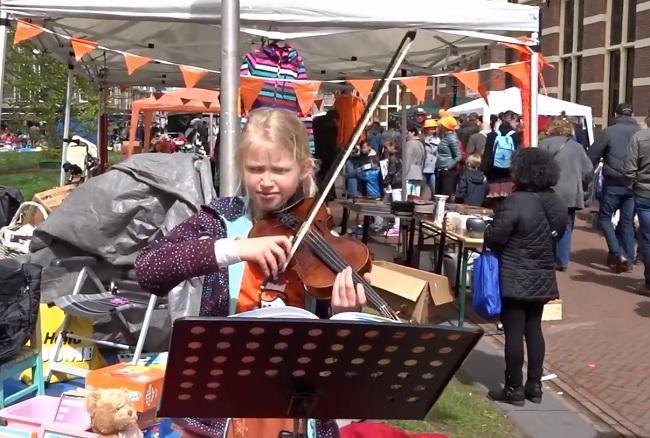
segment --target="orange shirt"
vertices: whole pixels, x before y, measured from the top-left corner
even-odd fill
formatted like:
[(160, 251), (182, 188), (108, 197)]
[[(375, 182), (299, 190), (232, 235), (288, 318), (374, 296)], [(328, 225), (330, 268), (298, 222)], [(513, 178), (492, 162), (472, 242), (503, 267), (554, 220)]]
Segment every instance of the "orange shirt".
[[(258, 308), (260, 299), (260, 289), (264, 280), (264, 276), (257, 265), (246, 262), (245, 266), (236, 307), (236, 313), (240, 313)], [(289, 269), (279, 278), (281, 279), (277, 282), (286, 284), (285, 292), (287, 298), (284, 304), (295, 307), (304, 308), (305, 303), (304, 296), (304, 287), (302, 282), (293, 270)]]
[[(293, 428), (293, 419), (241, 418), (232, 418), (226, 438), (243, 438), (247, 437), (264, 438), (277, 438), (282, 431), (292, 432)], [(256, 265), (246, 262), (236, 308), (236, 314), (258, 308), (260, 297), (260, 288), (264, 280), (264, 276)], [(287, 270), (278, 282), (287, 284), (285, 291), (287, 299), (284, 304), (304, 309), (304, 293), (303, 284), (293, 270)]]
[(345, 147), (349, 141), (359, 120), (360, 120), (363, 115), (365, 107), (363, 100), (355, 96), (346, 94), (337, 97), (333, 108), (338, 112), (339, 117), (338, 126), (338, 135), (337, 142), (340, 147)]

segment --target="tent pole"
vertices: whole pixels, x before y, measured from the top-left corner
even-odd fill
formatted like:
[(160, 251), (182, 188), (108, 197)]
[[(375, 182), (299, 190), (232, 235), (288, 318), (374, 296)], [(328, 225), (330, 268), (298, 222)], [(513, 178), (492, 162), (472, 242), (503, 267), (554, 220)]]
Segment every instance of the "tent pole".
[(5, 73), (6, 44), (7, 36), (7, 12), (4, 11), (0, 11), (0, 124), (2, 121), (2, 115), (3, 93), (3, 89)]
[(63, 134), (62, 153), (59, 185), (63, 187), (65, 179), (65, 172), (63, 169), (63, 165), (67, 160), (67, 153), (70, 123), (72, 90), (73, 76), (73, 65), (68, 65), (68, 72), (66, 92), (65, 105), (64, 119)]
[(531, 74), (530, 83), (530, 91), (531, 95), (530, 102), (531, 107), (530, 116), (530, 136), (531, 134), (530, 143), (531, 147), (538, 147), (538, 105), (539, 71), (539, 52), (533, 51), (531, 58), (531, 66), (530, 70)]
[(221, 103), (220, 130), (219, 165), (219, 183), (218, 192), (220, 196), (233, 196), (238, 194), (238, 183), (237, 166), (235, 166), (235, 156), (240, 128), (239, 112), (237, 107), (238, 99), (240, 60), (239, 52), (240, 12), (239, 0), (222, 0), (221, 31), (222, 50), (221, 57)]

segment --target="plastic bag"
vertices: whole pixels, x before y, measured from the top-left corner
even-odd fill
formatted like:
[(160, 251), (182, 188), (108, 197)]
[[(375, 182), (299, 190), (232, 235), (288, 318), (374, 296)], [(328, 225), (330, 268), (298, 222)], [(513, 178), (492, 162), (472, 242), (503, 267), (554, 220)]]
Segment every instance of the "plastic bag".
[(474, 266), (472, 286), (472, 306), (475, 312), (484, 317), (491, 318), (500, 314), (501, 310), (501, 299), (499, 266), (500, 264), (499, 257), (494, 251), (486, 250), (474, 261)]

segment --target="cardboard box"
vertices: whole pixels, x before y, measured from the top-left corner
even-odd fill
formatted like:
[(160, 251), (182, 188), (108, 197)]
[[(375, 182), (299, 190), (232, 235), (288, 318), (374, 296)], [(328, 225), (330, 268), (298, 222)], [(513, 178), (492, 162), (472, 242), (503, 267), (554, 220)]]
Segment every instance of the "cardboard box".
[(164, 375), (164, 370), (156, 366), (145, 366), (120, 363), (114, 365), (95, 370), (90, 371), (86, 377), (85, 385), (87, 389), (104, 388), (122, 388), (127, 389), (136, 409), (139, 413), (143, 413), (157, 407), (162, 391)]
[(563, 304), (561, 299), (556, 299), (558, 300), (553, 300), (548, 302), (544, 306), (542, 317), (542, 321), (555, 321), (562, 320), (562, 306)]
[(393, 309), (399, 312), (400, 317), (404, 318), (416, 323), (429, 323), (435, 319), (435, 314), (439, 313), (436, 307), (455, 302), (447, 277), (385, 261), (374, 261), (370, 274), (371, 278), (371, 284), (381, 295)]

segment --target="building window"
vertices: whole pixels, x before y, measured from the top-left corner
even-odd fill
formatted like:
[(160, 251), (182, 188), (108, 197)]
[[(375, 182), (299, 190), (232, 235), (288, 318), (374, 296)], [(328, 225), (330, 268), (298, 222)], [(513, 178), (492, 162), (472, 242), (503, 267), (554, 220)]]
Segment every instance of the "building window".
[(636, 40), (636, 12), (637, 0), (628, 0), (628, 5), (627, 9), (628, 13), (627, 26), (628, 26), (627, 31), (627, 42)]
[(609, 44), (606, 48), (608, 59), (609, 70), (608, 85), (607, 113), (603, 118), (613, 117), (615, 107), (621, 102), (631, 102), (633, 95), (633, 86), (635, 55), (634, 48), (634, 40), (636, 32), (636, 10), (637, 0), (609, 0), (608, 8), (609, 14), (608, 20)]
[(562, 63), (562, 70), (563, 74), (562, 78), (562, 91), (561, 98), (565, 100), (570, 100), (571, 96), (572, 69), (572, 60), (571, 56), (566, 58), (563, 58)]
[(576, 24), (577, 30), (577, 46), (576, 51), (582, 51), (583, 49), (584, 25), (583, 27), (584, 13), (584, 1), (580, 0), (576, 2), (577, 16)]
[(565, 0), (564, 9), (564, 22), (563, 26), (564, 32), (564, 42), (563, 46), (564, 50), (564, 53), (569, 53), (573, 52), (574, 19), (574, 0)]
[(611, 25), (610, 40), (610, 45), (616, 45), (621, 43), (622, 39), (623, 22), (624, 6), (625, 0), (611, 0), (612, 4), (611, 14), (610, 21)]
[(561, 21), (562, 33), (560, 72), (561, 82), (561, 93), (560, 97), (565, 100), (577, 101), (580, 93), (581, 75), (581, 68), (582, 62), (581, 57), (583, 34), (584, 0), (563, 0), (562, 7)]

